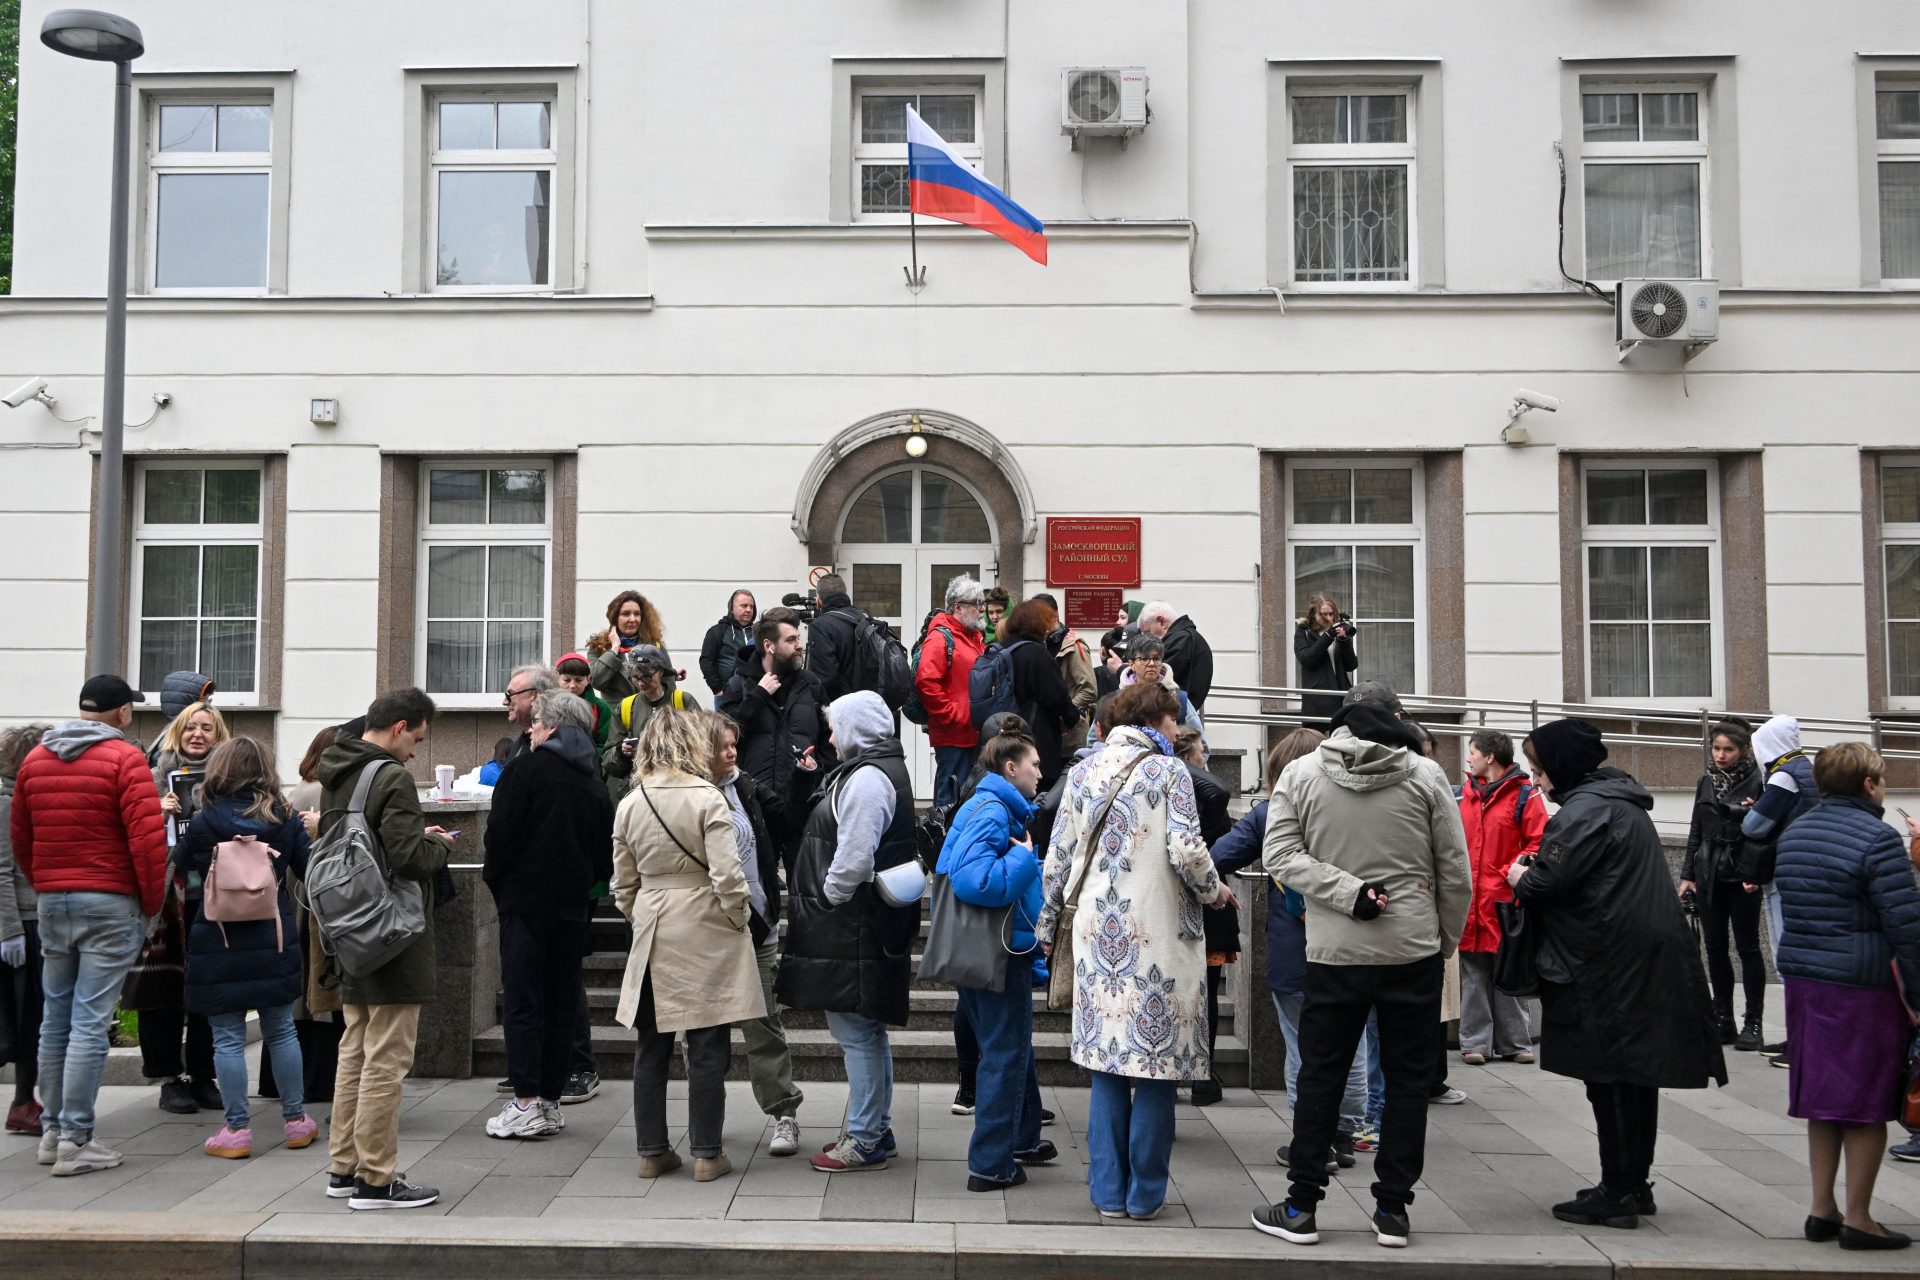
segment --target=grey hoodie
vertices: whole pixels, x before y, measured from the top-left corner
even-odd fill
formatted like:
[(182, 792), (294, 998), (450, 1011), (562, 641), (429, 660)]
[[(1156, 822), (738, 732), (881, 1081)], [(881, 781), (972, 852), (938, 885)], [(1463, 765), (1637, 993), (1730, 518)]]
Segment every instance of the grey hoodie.
[[(883, 836), (895, 816), (896, 794), (892, 782), (880, 768), (859, 768), (843, 776), (828, 794), (838, 820), (836, 852), (824, 882), (824, 894), (830, 903), (838, 906), (850, 900), (859, 887), (874, 878), (874, 860)], [(870, 691), (856, 691), (831, 702), (828, 713), (836, 752), (847, 761), (894, 737), (894, 720), (882, 697)]]
[[(1307, 960), (1317, 963), (1342, 965), (1403, 964), (1455, 952), (1472, 897), (1471, 868), (1456, 800), (1439, 766), (1405, 748), (1358, 738), (1342, 726), (1313, 753), (1289, 764), (1275, 784), (1268, 815), (1262, 862), (1268, 875), (1306, 898)], [(1379, 918), (1359, 922), (1351, 913), (1365, 883), (1383, 885), (1389, 902)]]
[(598, 756), (591, 735), (585, 730), (575, 725), (562, 725), (537, 748), (556, 752), (569, 764), (589, 777), (598, 776)]
[(41, 743), (62, 760), (70, 763), (93, 746), (116, 739), (125, 739), (126, 735), (112, 725), (97, 721), (77, 719), (61, 723), (48, 731), (41, 739)]

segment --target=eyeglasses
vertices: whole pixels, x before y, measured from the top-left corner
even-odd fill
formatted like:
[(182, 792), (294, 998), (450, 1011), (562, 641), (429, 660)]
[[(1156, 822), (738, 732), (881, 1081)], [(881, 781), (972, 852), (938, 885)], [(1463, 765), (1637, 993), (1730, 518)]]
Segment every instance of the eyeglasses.
[(513, 699), (528, 694), (536, 692), (532, 687), (519, 690), (509, 690), (504, 694), (501, 706), (513, 706)]

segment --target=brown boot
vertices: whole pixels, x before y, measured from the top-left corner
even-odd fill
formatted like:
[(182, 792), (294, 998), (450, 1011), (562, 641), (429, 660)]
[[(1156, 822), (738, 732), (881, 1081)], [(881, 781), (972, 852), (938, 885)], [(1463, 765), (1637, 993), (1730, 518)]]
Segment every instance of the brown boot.
[(710, 1182), (726, 1176), (732, 1171), (731, 1161), (723, 1154), (710, 1157), (695, 1157), (693, 1179), (697, 1182)]
[(677, 1153), (670, 1151), (660, 1155), (642, 1156), (638, 1176), (643, 1179), (655, 1179), (682, 1166), (682, 1159)]

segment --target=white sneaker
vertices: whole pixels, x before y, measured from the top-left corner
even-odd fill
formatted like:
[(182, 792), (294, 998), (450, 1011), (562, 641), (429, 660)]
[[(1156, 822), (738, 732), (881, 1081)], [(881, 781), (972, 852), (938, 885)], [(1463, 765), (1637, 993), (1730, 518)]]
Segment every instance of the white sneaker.
[(544, 1109), (537, 1100), (533, 1105), (523, 1108), (513, 1099), (507, 1099), (498, 1115), (488, 1120), (485, 1127), (488, 1136), (501, 1139), (541, 1137), (557, 1131), (550, 1126)]
[(122, 1154), (104, 1146), (96, 1140), (90, 1140), (83, 1147), (63, 1138), (59, 1143), (58, 1157), (51, 1171), (54, 1177), (64, 1177), (117, 1168), (124, 1162)]
[(796, 1117), (790, 1116), (775, 1117), (774, 1132), (769, 1149), (770, 1156), (791, 1156), (798, 1153), (800, 1132)]
[(1468, 1094), (1456, 1088), (1448, 1087), (1442, 1094), (1431, 1096), (1428, 1100), (1431, 1105), (1460, 1105), (1468, 1101)]
[(38, 1145), (38, 1163), (43, 1166), (50, 1166), (56, 1163), (61, 1139), (59, 1129), (43, 1123), (43, 1132)]
[(537, 1104), (543, 1113), (547, 1123), (549, 1133), (557, 1133), (565, 1128), (565, 1119), (559, 1102), (542, 1100)]

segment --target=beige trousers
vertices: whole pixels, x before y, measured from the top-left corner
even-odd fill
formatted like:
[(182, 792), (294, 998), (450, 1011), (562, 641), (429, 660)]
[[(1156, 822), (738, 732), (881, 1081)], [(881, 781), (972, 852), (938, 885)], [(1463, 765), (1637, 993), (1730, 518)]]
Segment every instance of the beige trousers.
[(344, 1004), (345, 1030), (340, 1044), (330, 1135), (331, 1173), (355, 1175), (369, 1186), (387, 1186), (395, 1179), (402, 1083), (413, 1065), (422, 1006), (418, 1004), (366, 1005)]

